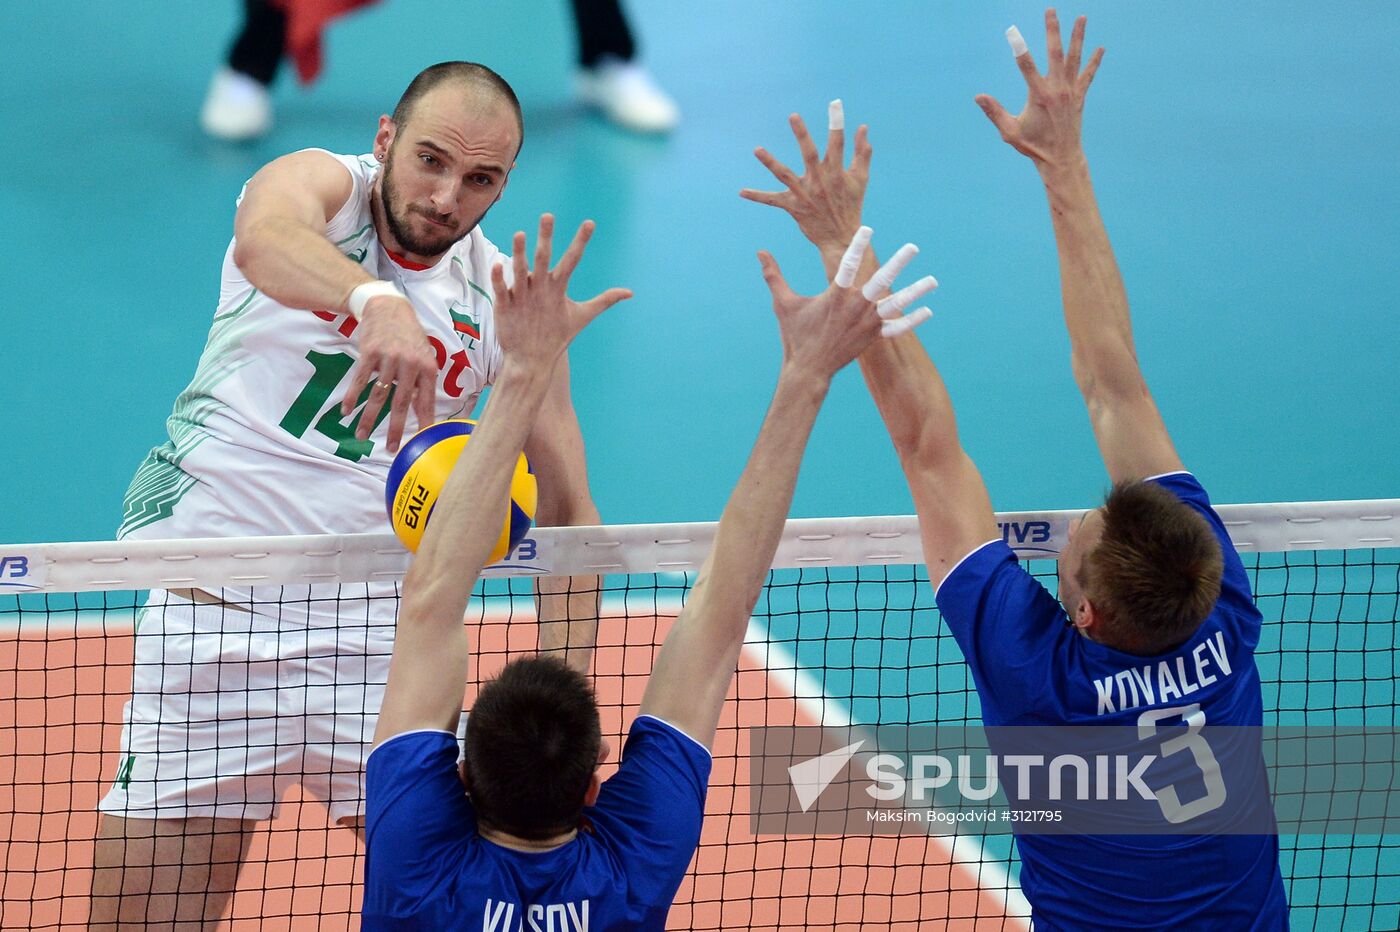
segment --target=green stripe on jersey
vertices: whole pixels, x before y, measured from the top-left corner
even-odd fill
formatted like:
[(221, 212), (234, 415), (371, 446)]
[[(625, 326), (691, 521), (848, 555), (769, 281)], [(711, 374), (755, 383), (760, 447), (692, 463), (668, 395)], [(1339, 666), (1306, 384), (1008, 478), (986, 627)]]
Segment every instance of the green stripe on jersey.
[(338, 247), (350, 242), (359, 237), (372, 227), (372, 222), (362, 227), (354, 233), (343, 239), (336, 241), (335, 244)]
[(169, 517), (178, 503), (198, 480), (181, 469), (183, 459), (210, 437), (204, 426), (210, 416), (228, 407), (212, 395), (216, 387), (252, 361), (253, 357), (242, 345), (247, 335), (266, 323), (243, 315), (259, 292), (255, 291), (236, 308), (216, 317), (193, 379), (177, 398), (166, 424), (169, 441), (151, 451), (136, 472), (125, 496), (123, 521), (118, 531), (120, 537)]
[(176, 462), (176, 448), (172, 442), (152, 450), (138, 469), (126, 493), (123, 520), (116, 535), (121, 538), (140, 528), (169, 517), (178, 503), (198, 480), (183, 471)]
[(216, 315), (213, 319), (212, 323), (218, 323), (238, 317), (250, 305), (253, 300), (260, 292), (255, 288), (251, 292), (247, 298), (237, 307), (230, 311)]
[(475, 291), (485, 298), (488, 302), (494, 305), (493, 294), (479, 285), (469, 277), (464, 263), (459, 256), (453, 256), (451, 261), (457, 264), (461, 270), (466, 283), (471, 290)]

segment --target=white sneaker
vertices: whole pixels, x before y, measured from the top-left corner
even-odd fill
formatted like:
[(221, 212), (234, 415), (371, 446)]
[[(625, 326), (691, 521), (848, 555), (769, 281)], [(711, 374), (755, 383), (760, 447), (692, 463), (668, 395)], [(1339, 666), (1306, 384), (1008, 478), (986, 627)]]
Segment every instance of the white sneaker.
[(634, 62), (625, 62), (611, 56), (605, 56), (596, 66), (580, 70), (577, 79), (578, 94), (585, 103), (598, 109), (614, 122), (628, 129), (639, 132), (656, 133), (669, 131), (677, 125), (680, 115), (676, 102), (658, 86), (646, 68)]
[(268, 87), (247, 75), (223, 66), (216, 72), (212, 80), (200, 114), (200, 125), (210, 136), (229, 141), (248, 141), (265, 135), (272, 127), (272, 107)]

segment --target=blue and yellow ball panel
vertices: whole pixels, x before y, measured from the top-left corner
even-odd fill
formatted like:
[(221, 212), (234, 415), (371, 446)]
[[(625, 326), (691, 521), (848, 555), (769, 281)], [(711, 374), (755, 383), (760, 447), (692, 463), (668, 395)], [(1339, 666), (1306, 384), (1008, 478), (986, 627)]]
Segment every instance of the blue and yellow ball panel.
[[(439, 422), (419, 431), (402, 447), (391, 465), (386, 485), (386, 507), (394, 532), (407, 549), (416, 552), (444, 484), (465, 447), (475, 425), (471, 420), (457, 419)], [(502, 516), (502, 533), (488, 559), (488, 563), (499, 562), (518, 546), (532, 526), (538, 496), (537, 481), (523, 453), (518, 459), (512, 481), (508, 512)]]

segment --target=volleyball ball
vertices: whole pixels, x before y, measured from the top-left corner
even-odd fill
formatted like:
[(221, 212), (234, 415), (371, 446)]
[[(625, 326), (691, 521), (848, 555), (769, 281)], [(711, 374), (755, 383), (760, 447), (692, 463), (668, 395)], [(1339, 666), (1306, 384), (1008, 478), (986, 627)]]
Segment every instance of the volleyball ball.
[[(463, 452), (476, 423), (470, 420), (454, 419), (435, 423), (421, 430), (402, 446), (391, 465), (386, 486), (386, 508), (395, 534), (408, 550), (416, 552), (439, 495), (456, 462)], [(537, 505), (538, 492), (536, 479), (523, 453), (517, 461), (511, 485), (509, 506), (502, 516), (502, 532), (487, 560), (488, 564), (499, 562), (519, 545), (532, 525)]]

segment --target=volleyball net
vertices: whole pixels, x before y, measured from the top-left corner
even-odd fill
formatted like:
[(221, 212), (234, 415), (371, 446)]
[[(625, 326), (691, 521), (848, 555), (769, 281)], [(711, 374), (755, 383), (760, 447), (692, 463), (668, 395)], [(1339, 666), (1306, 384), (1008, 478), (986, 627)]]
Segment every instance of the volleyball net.
[[(408, 556), (389, 535), (0, 546), (0, 928), (79, 929), (87, 923), (98, 801), (116, 784), (143, 779), (120, 732), (144, 638), (174, 637), (140, 624), (186, 590), (201, 589), (229, 603), (217, 608), (229, 626), (214, 662), (192, 641), (188, 658), (136, 679), (159, 684), (144, 701), (212, 692), (254, 720), (248, 733), (311, 742), (302, 720), (317, 704), (312, 666), (329, 661), (334, 689), (355, 688), (353, 654), (389, 649), (372, 631), (392, 617)], [(717, 738), (703, 839), (669, 918), (673, 929), (1025, 929), (1029, 924), (1012, 837), (965, 823), (905, 826), (897, 834), (759, 834), (751, 817), (750, 729), (759, 726), (892, 727), (981, 725), (978, 698), (961, 653), (937, 613), (912, 517), (791, 520), (753, 618)], [(1219, 509), (1241, 550), (1265, 624), (1256, 656), (1264, 688), (1265, 725), (1399, 726), (1400, 500), (1224, 506)], [(464, 701), (509, 658), (536, 650), (538, 629), (531, 576), (601, 576), (601, 616), (592, 670), (606, 739), (620, 748), (660, 645), (683, 604), (713, 538), (714, 524), (538, 529), (479, 585), (467, 615), (474, 662)], [(353, 834), (329, 821), (325, 773), (297, 772), (295, 758), (278, 762), (271, 791), (281, 804), (254, 836), (225, 915), (231, 928), (356, 928), (364, 851)], [(1400, 834), (1282, 834), (1282, 867), (1295, 929), (1400, 928)], [(1078, 511), (999, 515), (1004, 537), (1053, 592), (1055, 557)], [(255, 644), (257, 627), (308, 632), (304, 664), (229, 660), (229, 643)], [(193, 745), (204, 739), (192, 703), (185, 723)]]

